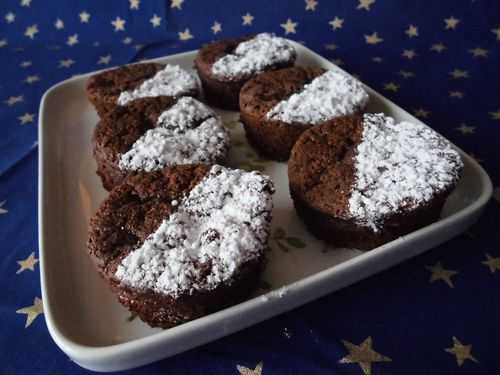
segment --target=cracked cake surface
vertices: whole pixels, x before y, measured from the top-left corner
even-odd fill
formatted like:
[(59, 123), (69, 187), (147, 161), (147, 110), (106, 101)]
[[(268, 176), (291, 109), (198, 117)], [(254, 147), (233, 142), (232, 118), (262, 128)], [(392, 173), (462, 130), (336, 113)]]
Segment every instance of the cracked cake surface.
[(211, 43), (200, 49), (195, 59), (195, 66), (203, 86), (205, 97), (210, 104), (224, 109), (239, 110), (239, 94), (242, 87), (249, 79), (265, 71), (270, 71), (293, 66), (296, 58), (296, 51), (288, 39), (277, 37), (267, 32), (255, 35), (234, 39), (225, 39)]
[(87, 96), (89, 100), (93, 105), (98, 113), (99, 117), (103, 117), (118, 106), (124, 105), (133, 100), (146, 97), (167, 96), (175, 97), (186, 96), (200, 97), (200, 90), (197, 79), (190, 73), (175, 65), (165, 65), (157, 63), (139, 63), (123, 66), (97, 73), (91, 76), (87, 82), (86, 89)]
[(280, 161), (284, 161), (288, 159), (293, 146), (302, 133), (309, 128), (345, 115), (353, 115), (363, 112), (368, 102), (368, 95), (360, 82), (340, 71), (328, 71), (322, 68), (303, 66), (298, 66), (260, 74), (246, 83), (240, 93), (241, 122), (243, 122), (248, 140), (258, 152), (269, 158)]
[(361, 116), (339, 118), (310, 129), (304, 133), (294, 147), (288, 166), (290, 191), (299, 215), (314, 234), (337, 245), (367, 249), (375, 247), (437, 220), (446, 199), (458, 182), (463, 168), (461, 158), (448, 141), (426, 126), (407, 122), (397, 123), (391, 118), (382, 114), (365, 114)]
[(97, 172), (100, 176), (106, 189), (110, 189), (121, 181), (127, 174), (142, 171), (151, 171), (179, 164), (192, 164), (203, 163), (208, 164), (225, 163), (230, 145), (230, 137), (219, 116), (206, 105), (191, 97), (174, 98), (162, 96), (134, 100), (127, 105), (118, 107), (100, 120), (94, 132), (94, 153), (98, 166)]
[(248, 172), (226, 168), (221, 166), (191, 165), (170, 168), (148, 173), (144, 172), (128, 177), (123, 183), (112, 190), (91, 221), (88, 246), (90, 254), (102, 275), (109, 281), (122, 303), (151, 325), (167, 327), (199, 316), (209, 311), (213, 311), (238, 301), (253, 289), (264, 264), (264, 253), (270, 228), (273, 187), (272, 181), (268, 177), (257, 172)]

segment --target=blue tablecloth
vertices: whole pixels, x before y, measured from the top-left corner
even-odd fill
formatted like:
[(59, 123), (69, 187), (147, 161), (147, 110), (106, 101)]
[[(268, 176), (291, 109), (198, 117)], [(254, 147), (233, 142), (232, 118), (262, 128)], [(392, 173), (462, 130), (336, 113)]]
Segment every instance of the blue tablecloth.
[[(70, 361), (50, 339), (43, 317), (40, 291), (37, 240), (37, 110), (42, 93), (53, 84), (76, 74), (148, 58), (190, 50), (214, 39), (266, 31), (292, 38), (319, 52), (421, 118), (481, 162), (497, 187), (500, 183), (500, 77), (500, 3), (493, 0), (419, 1), (380, 0), (295, 0), (291, 1), (259, 0), (248, 2), (173, 0), (168, 2), (139, 0), (85, 1), (2, 0), (0, 19), (0, 116), (3, 132), (0, 141), (0, 286), (0, 372), (10, 374), (74, 374), (87, 372)], [(499, 245), (500, 191), (498, 187), (481, 220), (469, 232), (413, 260), (308, 305), (221, 340), (158, 363), (128, 372), (132, 374), (172, 373), (241, 374), (492, 374), (500, 372), (500, 249)]]

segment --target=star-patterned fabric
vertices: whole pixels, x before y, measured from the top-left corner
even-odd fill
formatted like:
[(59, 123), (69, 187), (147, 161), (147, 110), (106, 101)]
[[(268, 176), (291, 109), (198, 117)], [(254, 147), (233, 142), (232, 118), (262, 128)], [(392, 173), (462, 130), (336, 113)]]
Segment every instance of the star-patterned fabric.
[(131, 62), (195, 49), (212, 40), (266, 31), (291, 38), (322, 54), (421, 119), (472, 155), (489, 172), (496, 190), (481, 219), (470, 231), (417, 258), (300, 308), (223, 339), (154, 364), (126, 372), (130, 374), (182, 373), (187, 374), (494, 374), (500, 367), (500, 299), (498, 295), (500, 284), (500, 158), (498, 147), (500, 140), (500, 4), (494, 0), (420, 1), (379, 0), (308, 0), (239, 2), (190, 0), (148, 1), (144, 0), (84, 1), (3, 0), (0, 17), (0, 112), (3, 134), (0, 138), (0, 232), (1, 247), (0, 352), (2, 374), (86, 374), (54, 345), (45, 326), (40, 290), (37, 239), (37, 137), (38, 107), (42, 93), (55, 83), (75, 75)]

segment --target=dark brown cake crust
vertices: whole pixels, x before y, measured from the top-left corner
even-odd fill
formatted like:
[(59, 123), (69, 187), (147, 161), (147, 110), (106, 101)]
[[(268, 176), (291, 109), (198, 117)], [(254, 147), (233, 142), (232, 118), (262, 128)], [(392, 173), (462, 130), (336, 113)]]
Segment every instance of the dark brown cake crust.
[(384, 229), (376, 233), (365, 227), (357, 225), (353, 220), (348, 220), (336, 218), (310, 206), (304, 201), (290, 188), (291, 196), (294, 202), (294, 206), (299, 216), (305, 224), (308, 230), (315, 236), (339, 248), (353, 248), (363, 250), (370, 250), (430, 224), (438, 220), (447, 196), (445, 193), (435, 197), (430, 204), (420, 206), (410, 214), (403, 213), (392, 217), (385, 222)]
[(102, 117), (111, 111), (117, 106), (116, 102), (121, 92), (133, 89), (139, 86), (146, 80), (154, 76), (159, 71), (163, 69), (165, 65), (154, 63), (137, 64), (124, 66), (93, 75), (89, 79), (86, 86), (86, 91), (88, 99), (92, 103), (100, 117)]
[[(205, 99), (209, 104), (223, 109), (232, 110), (239, 110), (239, 94), (242, 87), (251, 77), (221, 80), (214, 77), (211, 71), (213, 64), (222, 57), (233, 52), (237, 47), (241, 43), (252, 38), (252, 36), (242, 37), (243, 38), (221, 40), (209, 44), (200, 49), (195, 59), (194, 63), (203, 87)], [(286, 63), (276, 64), (266, 69), (266, 71), (280, 69), (294, 65), (294, 60)]]
[(354, 182), (354, 159), (357, 145), (360, 143), (362, 134), (362, 116), (354, 116), (335, 119), (305, 131), (293, 147), (288, 164), (288, 171), (290, 191), (298, 215), (315, 236), (335, 246), (368, 250), (375, 248), (438, 220), (443, 206), (453, 187), (434, 196), (427, 204), (420, 204), (410, 211), (394, 213), (383, 220), (383, 225), (377, 233), (367, 227), (357, 224), (348, 214), (348, 203), (352, 186)]
[(210, 171), (210, 166), (199, 165), (177, 166), (150, 173), (138, 173), (128, 177), (125, 181), (110, 192), (109, 196), (102, 204), (90, 222), (88, 245), (88, 251), (101, 275), (111, 286), (117, 295), (120, 302), (144, 321), (153, 327), (167, 328), (197, 318), (241, 301), (254, 289), (264, 265), (264, 256), (244, 263), (236, 277), (230, 282), (210, 291), (198, 291), (191, 294), (183, 294), (176, 298), (149, 290), (139, 290), (125, 286), (114, 276), (120, 262), (152, 233), (157, 229), (162, 221), (174, 212), (175, 208), (171, 204), (171, 200), (179, 200), (195, 186)]
[(301, 134), (312, 125), (305, 124), (288, 124), (284, 122), (275, 120), (268, 120), (264, 117), (276, 104), (302, 89), (304, 85), (325, 72), (323, 68), (303, 67), (293, 67), (285, 69), (263, 73), (248, 81), (240, 91), (240, 118), (244, 126), (249, 143), (262, 155), (273, 160), (284, 161), (288, 160), (291, 149)]
[(101, 118), (94, 131), (93, 138), (93, 152), (97, 165), (97, 169), (96, 173), (99, 175), (106, 190), (110, 190), (122, 181), (131, 172), (120, 169), (119, 164), (120, 155), (128, 151), (137, 139), (141, 137), (147, 130), (156, 126), (156, 122), (159, 115), (175, 103), (175, 99), (163, 96), (163, 97), (144, 98), (135, 100), (125, 106), (117, 106), (109, 113)]

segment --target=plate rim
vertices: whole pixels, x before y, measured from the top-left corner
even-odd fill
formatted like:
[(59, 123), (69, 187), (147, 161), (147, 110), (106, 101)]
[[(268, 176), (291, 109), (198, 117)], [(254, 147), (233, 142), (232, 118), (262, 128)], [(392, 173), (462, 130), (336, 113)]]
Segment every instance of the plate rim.
[[(465, 152), (448, 140), (459, 151), (461, 156), (479, 175), (482, 188), (480, 196), (462, 209), (434, 223), (358, 256), (298, 280), (286, 286), (286, 294), (281, 298), (271, 298), (276, 289), (263, 295), (269, 298), (264, 301), (262, 296), (253, 297), (241, 303), (172, 328), (144, 337), (121, 343), (102, 346), (90, 346), (79, 343), (64, 334), (53, 314), (47, 277), (48, 271), (45, 262), (46, 251), (44, 234), (46, 210), (44, 206), (45, 188), (45, 153), (51, 152), (45, 148), (44, 138), (49, 126), (44, 125), (44, 120), (48, 98), (58, 91), (75, 82), (86, 78), (98, 72), (115, 68), (111, 67), (75, 76), (55, 84), (45, 91), (41, 99), (38, 116), (39, 135), (38, 156), (38, 238), (40, 265), (40, 276), (42, 299), (44, 303), (44, 315), (49, 332), (52, 338), (61, 349), (81, 366), (90, 369), (103, 371), (104, 366), (98, 364), (117, 356), (118, 351), (121, 355), (127, 355), (139, 350), (144, 352), (171, 341), (177, 336), (204, 326), (209, 319), (224, 320), (223, 316), (234, 316), (246, 311), (258, 310), (260, 305), (265, 302), (266, 306), (275, 307), (277, 312), (266, 315), (263, 319), (259, 318), (246, 324), (240, 324), (237, 329), (224, 332), (218, 336), (181, 350), (177, 353), (203, 344), (275, 316), (309, 302), (322, 296), (364, 279), (365, 275), (337, 288), (327, 291), (308, 299), (302, 299), (299, 303), (291, 302), (294, 292), (301, 288), (303, 284), (319, 284), (333, 277), (368, 265), (381, 258), (393, 255), (388, 247), (393, 247), (395, 243), (403, 241), (416, 242), (428, 230), (436, 231), (449, 226), (454, 222), (463, 221), (472, 216), (476, 219), (492, 195), (493, 187), (490, 178), (482, 166)], [(351, 75), (327, 59), (299, 43), (292, 41), (299, 53), (309, 54), (313, 59)], [(363, 83), (369, 94), (409, 115), (412, 121), (426, 125), (411, 114), (375, 90)], [(196, 55), (198, 49), (137, 62), (155, 62)], [(393, 265), (427, 250), (425, 249), (400, 258)], [(133, 366), (127, 366), (120, 369), (131, 368), (152, 362), (151, 359)], [(386, 267), (381, 269), (369, 274), (376, 274)]]

